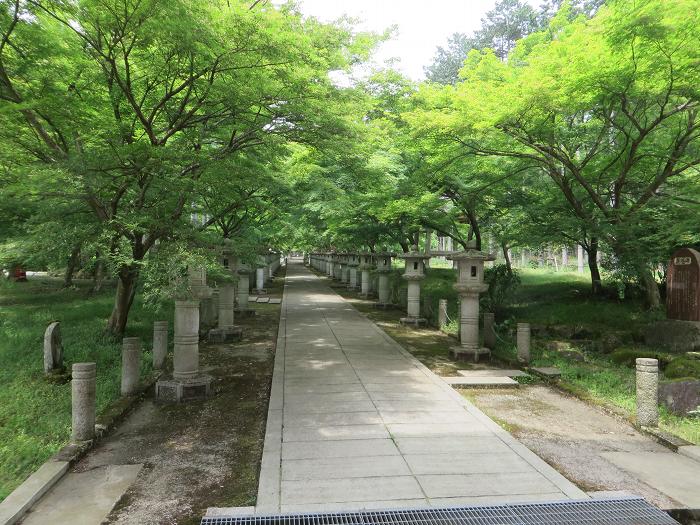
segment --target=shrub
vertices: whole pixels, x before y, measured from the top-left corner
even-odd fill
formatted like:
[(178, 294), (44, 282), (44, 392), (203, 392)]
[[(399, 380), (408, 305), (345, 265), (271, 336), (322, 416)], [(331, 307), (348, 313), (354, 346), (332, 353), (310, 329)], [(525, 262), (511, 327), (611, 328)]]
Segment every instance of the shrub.
[(663, 369), (670, 363), (672, 358), (667, 354), (654, 350), (635, 347), (622, 347), (611, 353), (609, 357), (614, 363), (630, 367), (634, 367), (636, 358), (653, 358), (659, 360), (659, 366)]
[(501, 264), (485, 269), (484, 280), (489, 284), (489, 288), (487, 292), (482, 298), (481, 305), (484, 310), (496, 313), (497, 315), (502, 314), (505, 307), (512, 299), (521, 282), (519, 275), (515, 270), (509, 270), (505, 264)]
[(700, 361), (683, 356), (681, 357), (677, 357), (670, 362), (666, 367), (664, 371), (664, 374), (667, 378), (674, 379), (690, 377), (700, 379)]

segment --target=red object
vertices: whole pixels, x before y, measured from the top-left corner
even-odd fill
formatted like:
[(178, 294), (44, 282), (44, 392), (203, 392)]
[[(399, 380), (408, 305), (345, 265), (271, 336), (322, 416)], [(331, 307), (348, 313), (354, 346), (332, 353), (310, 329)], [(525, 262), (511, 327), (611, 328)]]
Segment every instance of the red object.
[(13, 277), (15, 281), (23, 281), (21, 282), (27, 281), (26, 272), (25, 270), (19, 267), (18, 267), (14, 269), (14, 273)]
[(672, 319), (691, 321), (700, 321), (700, 252), (689, 248), (683, 248), (674, 253), (669, 264), (667, 279), (667, 318)]

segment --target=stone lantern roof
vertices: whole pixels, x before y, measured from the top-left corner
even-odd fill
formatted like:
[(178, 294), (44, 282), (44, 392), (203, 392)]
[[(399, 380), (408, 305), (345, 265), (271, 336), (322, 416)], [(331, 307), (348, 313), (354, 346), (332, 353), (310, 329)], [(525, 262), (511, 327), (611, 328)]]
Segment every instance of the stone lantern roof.
[(423, 260), (432, 258), (431, 255), (424, 252), (420, 252), (417, 246), (413, 245), (411, 251), (398, 255), (399, 258), (408, 260), (413, 259), (419, 259)]

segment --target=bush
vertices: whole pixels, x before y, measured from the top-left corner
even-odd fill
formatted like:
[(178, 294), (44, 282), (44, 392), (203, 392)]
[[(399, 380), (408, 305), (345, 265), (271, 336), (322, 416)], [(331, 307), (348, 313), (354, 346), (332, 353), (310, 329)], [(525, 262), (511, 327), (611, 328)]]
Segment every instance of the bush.
[(684, 357), (678, 357), (672, 360), (666, 367), (664, 371), (665, 377), (672, 379), (685, 378), (690, 377), (700, 379), (700, 361), (682, 356)]
[(638, 358), (651, 358), (658, 359), (660, 367), (663, 369), (671, 362), (671, 357), (667, 354), (658, 351), (635, 347), (623, 347), (616, 350), (609, 355), (611, 361), (619, 365), (623, 365), (629, 367), (635, 367), (635, 360)]
[(487, 292), (483, 297), (481, 303), (482, 308), (486, 311), (494, 312), (496, 315), (502, 314), (506, 306), (512, 299), (521, 282), (519, 275), (515, 270), (509, 270), (505, 264), (501, 264), (485, 269), (484, 280), (489, 284), (489, 288)]

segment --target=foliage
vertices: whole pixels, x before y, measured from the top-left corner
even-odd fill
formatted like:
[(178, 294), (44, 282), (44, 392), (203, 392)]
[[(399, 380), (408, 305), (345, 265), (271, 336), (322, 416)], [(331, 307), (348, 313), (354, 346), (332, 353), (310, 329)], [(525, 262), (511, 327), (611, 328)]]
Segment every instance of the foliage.
[(504, 310), (512, 300), (517, 289), (521, 285), (521, 280), (517, 271), (513, 270), (509, 270), (507, 266), (503, 264), (498, 264), (484, 270), (484, 281), (488, 283), (489, 287), (481, 302), (484, 309), (498, 315), (502, 314)]
[(691, 378), (700, 379), (700, 361), (683, 356), (674, 358), (664, 369), (664, 376), (670, 379)]

